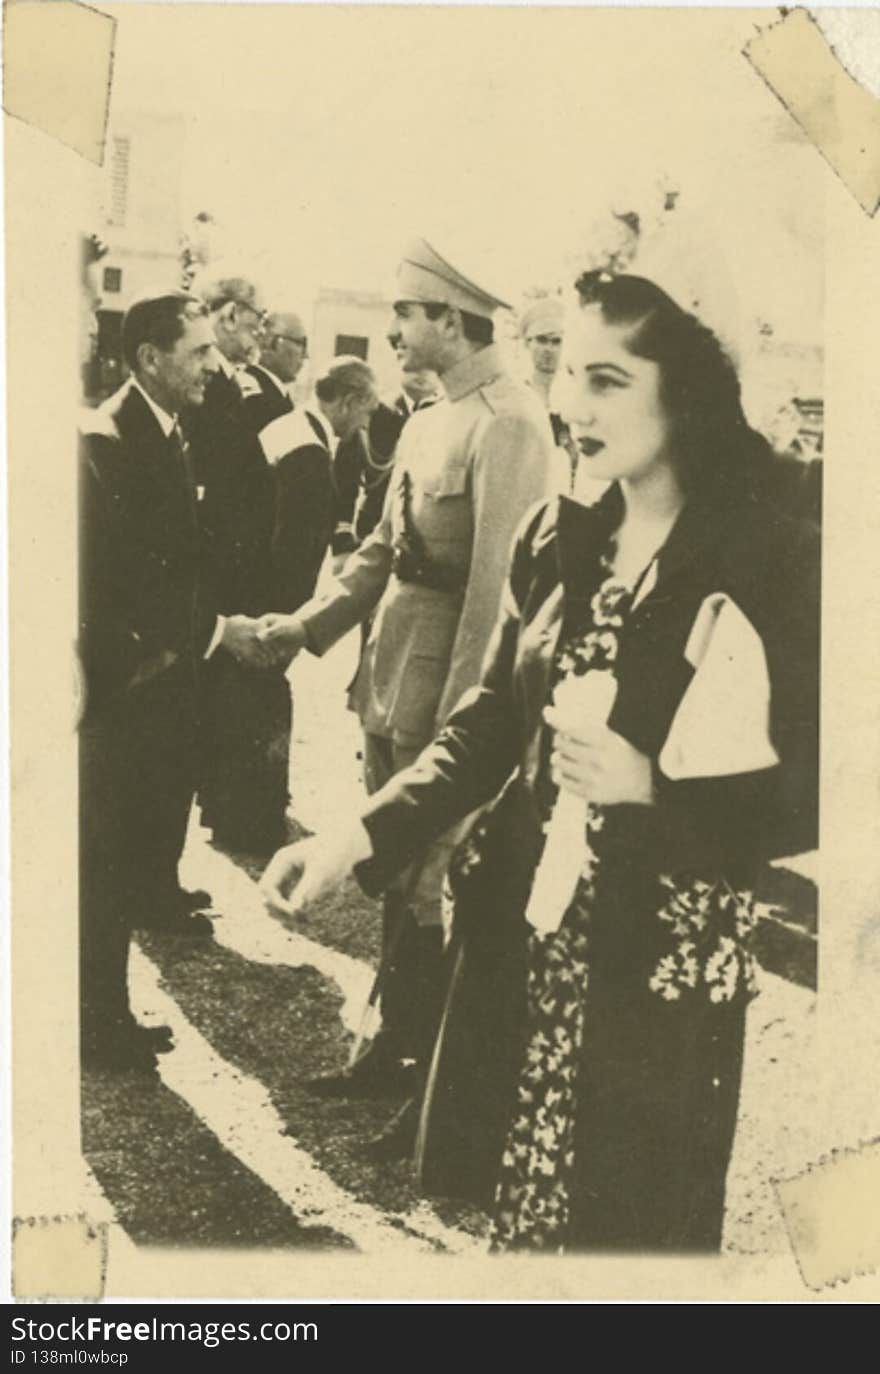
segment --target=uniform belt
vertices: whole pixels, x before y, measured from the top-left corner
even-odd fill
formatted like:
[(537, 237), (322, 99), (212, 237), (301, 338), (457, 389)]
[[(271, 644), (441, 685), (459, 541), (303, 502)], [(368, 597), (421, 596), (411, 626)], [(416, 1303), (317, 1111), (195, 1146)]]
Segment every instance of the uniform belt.
[(464, 593), (467, 580), (466, 572), (421, 558), (404, 549), (395, 548), (392, 561), (392, 571), (400, 582), (422, 586), (428, 589), (456, 594)]

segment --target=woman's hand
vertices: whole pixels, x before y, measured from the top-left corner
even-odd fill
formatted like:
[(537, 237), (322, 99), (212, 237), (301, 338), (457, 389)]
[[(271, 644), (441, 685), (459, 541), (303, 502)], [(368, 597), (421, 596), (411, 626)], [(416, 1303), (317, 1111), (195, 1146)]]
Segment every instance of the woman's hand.
[(371, 856), (372, 847), (369, 835), (362, 823), (358, 821), (324, 836), (316, 836), (282, 848), (273, 856), (259, 883), (260, 892), (269, 909), (279, 914), (294, 915), (302, 914), (319, 899), (339, 887), (357, 863)]
[(598, 805), (633, 804), (653, 804), (653, 784), (650, 758), (638, 751), (622, 737), (604, 726), (590, 730), (562, 730), (558, 714), (551, 706), (544, 711), (544, 718), (556, 732), (551, 760), (553, 780), (560, 787)]

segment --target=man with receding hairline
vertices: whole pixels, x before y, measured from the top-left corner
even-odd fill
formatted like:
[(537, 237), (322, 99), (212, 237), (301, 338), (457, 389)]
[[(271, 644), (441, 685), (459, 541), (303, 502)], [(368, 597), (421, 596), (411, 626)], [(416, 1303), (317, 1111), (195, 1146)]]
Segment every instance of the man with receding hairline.
[(247, 363), (245, 371), (255, 384), (256, 390), (248, 389), (245, 395), (245, 408), (257, 433), (267, 424), (294, 408), (290, 390), (300, 373), (308, 353), (307, 334), (300, 318), (294, 311), (274, 310), (266, 317), (259, 349), (259, 361)]
[(221, 266), (193, 282), (192, 290), (205, 302), (213, 330), (218, 367), (206, 388), (204, 405), (186, 415), (196, 474), (203, 495), (199, 505), (200, 523), (205, 544), (205, 576), (222, 614), (240, 614), (254, 609), (266, 588), (268, 561), (263, 548), (264, 519), (271, 499), (271, 485), (257, 440), (244, 408), (243, 376), (248, 357), (261, 340), (265, 308), (257, 286), (245, 276)]
[[(246, 407), (245, 394), (256, 389), (244, 368), (263, 338), (265, 307), (258, 285), (234, 264), (217, 263), (192, 285), (208, 306), (220, 366), (206, 389), (204, 405), (191, 411), (187, 417), (197, 482), (203, 494), (199, 506), (205, 588), (216, 610), (245, 635), (246, 618), (271, 608), (275, 589), (271, 551), (275, 512), (274, 482)], [(289, 712), (286, 681), (277, 669), (260, 679), (253, 667), (271, 668), (269, 657), (256, 649), (239, 663), (226, 656), (213, 656), (204, 675), (201, 700), (201, 742), (198, 796), (204, 824), (211, 828), (215, 842), (233, 851), (264, 852), (285, 836), (286, 762), (275, 757), (278, 712)]]

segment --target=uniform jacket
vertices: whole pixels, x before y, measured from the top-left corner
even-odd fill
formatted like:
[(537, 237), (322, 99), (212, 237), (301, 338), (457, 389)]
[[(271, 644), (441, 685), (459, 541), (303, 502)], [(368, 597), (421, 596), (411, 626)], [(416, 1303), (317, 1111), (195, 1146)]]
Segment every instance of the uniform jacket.
[[(771, 689), (770, 730), (779, 762), (775, 767), (727, 776), (670, 781), (655, 767), (655, 805), (606, 807), (603, 845), (636, 855), (657, 873), (681, 868), (740, 880), (761, 859), (809, 850), (816, 845), (818, 773), (819, 584), (818, 530), (810, 523), (745, 503), (722, 513), (686, 508), (657, 560), (655, 583), (624, 623), (616, 668), (618, 692), (608, 725), (656, 763), (693, 672), (683, 653), (697, 614), (705, 599), (721, 592), (732, 598), (762, 639)], [(412, 769), (398, 775), (367, 805), (366, 820), (375, 854), (358, 872), (367, 891), (377, 891), (433, 837), (507, 786), (518, 798), (509, 810), (516, 819), (505, 849), (511, 866), (521, 865), (523, 892), (540, 846), (539, 811), (535, 798), (547, 740), (542, 720), (554, 658), (566, 618), (577, 603), (591, 559), (597, 558), (619, 516), (621, 497), (616, 485), (592, 508), (561, 497), (530, 515), (518, 538), (501, 611), (479, 685), (467, 693), (441, 733)]]
[[(497, 610), (513, 534), (527, 507), (548, 491), (550, 435), (547, 419), (532, 396), (503, 373), (495, 346), (475, 351), (442, 378), (446, 398), (412, 417), (403, 430), (381, 521), (373, 533), (347, 563), (333, 590), (304, 609), (303, 617), (312, 649), (322, 653), (375, 609), (376, 613), (352, 697), (367, 731), (409, 743), (425, 743), (465, 689), (475, 684)], [(458, 580), (460, 590), (441, 590), (398, 578), (392, 571), (395, 550), (410, 524), (430, 564)]]
[(194, 497), (178, 447), (165, 436), (157, 419), (138, 389), (128, 382), (98, 409), (84, 412), (80, 442), (81, 540), (79, 642), (90, 711), (133, 693), (138, 686), (188, 662), (192, 669), (207, 645), (215, 619), (203, 606), (199, 589), (199, 540)]
[(273, 483), (238, 382), (221, 370), (209, 378), (202, 406), (192, 408), (185, 418), (185, 429), (190, 440), (196, 479), (200, 492), (199, 513), (202, 538), (205, 594), (217, 612), (259, 614), (271, 609), (272, 582), (269, 541), (273, 518)]
[(273, 479), (274, 491), (274, 511), (270, 540), (272, 571), (271, 609), (290, 612), (297, 609), (313, 594), (318, 575), (332, 535), (336, 500), (329, 436), (324, 422), (307, 410), (300, 408), (279, 417), (261, 431), (260, 442)]

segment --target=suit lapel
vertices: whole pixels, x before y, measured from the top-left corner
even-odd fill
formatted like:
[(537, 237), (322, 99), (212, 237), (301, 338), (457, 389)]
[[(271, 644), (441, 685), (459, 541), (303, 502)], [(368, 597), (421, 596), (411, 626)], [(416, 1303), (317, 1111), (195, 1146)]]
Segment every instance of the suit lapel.
[(259, 387), (262, 399), (270, 415), (270, 420), (277, 415), (289, 413), (295, 408), (288, 394), (278, 384), (271, 374), (264, 368), (257, 364), (249, 364), (245, 370), (253, 379)]
[(238, 417), (244, 404), (241, 391), (234, 381), (221, 369), (214, 373), (207, 386), (202, 407), (195, 409), (196, 423), (203, 416), (207, 422), (222, 423), (222, 417), (231, 415)]
[(328, 453), (332, 450), (329, 437), (322, 421), (309, 410), (305, 410), (304, 413), (315, 435), (322, 447), (326, 449)]
[(157, 418), (137, 389), (131, 386), (118, 411), (117, 423), (121, 434), (130, 448), (141, 473), (148, 477), (166, 492), (178, 494), (186, 477), (178, 468), (170, 441), (165, 436)]

